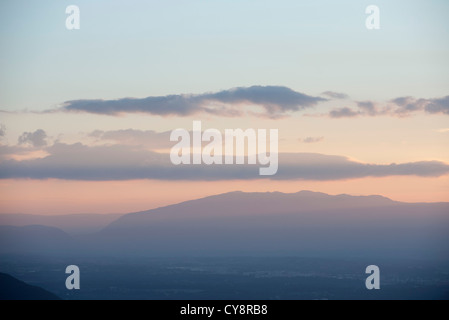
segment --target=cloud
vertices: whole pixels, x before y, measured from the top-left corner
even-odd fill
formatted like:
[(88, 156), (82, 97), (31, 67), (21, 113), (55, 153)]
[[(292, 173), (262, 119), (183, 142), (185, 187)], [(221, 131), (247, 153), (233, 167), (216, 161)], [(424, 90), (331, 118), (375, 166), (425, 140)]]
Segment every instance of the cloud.
[(0, 160), (10, 158), (14, 156), (20, 156), (24, 154), (29, 153), (30, 149), (19, 146), (15, 146), (1, 145), (0, 143)]
[(20, 160), (33, 159), (42, 158), (48, 155), (45, 151), (39, 148), (19, 146), (17, 145), (13, 146), (7, 145), (0, 145), (0, 162), (4, 160), (8, 160), (12, 159), (22, 161)]
[(417, 100), (412, 97), (401, 97), (391, 100), (391, 102), (397, 107), (395, 111), (395, 113), (400, 114), (408, 114), (412, 112), (424, 110), (426, 102), (426, 100), (422, 99)]
[(423, 111), (432, 114), (449, 114), (449, 96), (441, 98), (427, 99), (416, 99), (412, 97), (400, 97), (389, 101), (396, 106), (395, 113), (399, 115), (409, 115), (414, 112)]
[(124, 113), (145, 113), (162, 116), (187, 116), (206, 113), (220, 116), (235, 117), (243, 115), (243, 110), (235, 107), (250, 105), (256, 105), (262, 107), (263, 111), (262, 114), (275, 117), (289, 112), (293, 112), (312, 107), (319, 103), (327, 100), (319, 97), (314, 97), (298, 92), (292, 90), (286, 87), (276, 86), (255, 86), (251, 87), (241, 87), (214, 93), (208, 93), (197, 95), (173, 95), (142, 98), (144, 99), (128, 98), (113, 100), (75, 100), (65, 102), (62, 107), (62, 111), (81, 112), (110, 115), (118, 115)]
[[(198, 165), (175, 166), (171, 164), (168, 154), (163, 154), (145, 150), (134, 146), (111, 145), (105, 146), (87, 146), (79, 143), (71, 145), (58, 143), (45, 149), (49, 156), (42, 158), (19, 161), (15, 160), (5, 160), (0, 162), (0, 179), (16, 178), (80, 180), (91, 181), (132, 180), (137, 179), (212, 181), (223, 180), (258, 179), (267, 178), (259, 176), (259, 165), (214, 165), (210, 166)], [(437, 161), (429, 161), (395, 164), (371, 164), (352, 161), (347, 157), (305, 153), (287, 154), (279, 154), (279, 170), (277, 175), (268, 178), (274, 180), (318, 180), (323, 181), (362, 178), (367, 177), (406, 176), (438, 177), (449, 173), (449, 164)]]
[(349, 108), (345, 107), (346, 108), (333, 109), (335, 110), (330, 111), (329, 116), (332, 118), (349, 118), (356, 117), (360, 115), (360, 112), (355, 111)]
[(388, 114), (390, 108), (386, 107), (382, 109), (378, 107), (376, 103), (371, 101), (362, 101), (357, 103), (358, 110), (354, 110), (346, 107), (337, 109), (331, 110), (328, 115), (332, 118), (351, 118), (361, 116), (371, 116), (371, 117)]
[(308, 144), (314, 143), (318, 143), (324, 141), (324, 137), (308, 137), (304, 139), (301, 141)]
[(349, 97), (348, 95), (344, 93), (340, 93), (331, 91), (325, 91), (327, 92), (323, 92), (322, 95), (326, 96), (332, 99), (342, 100), (349, 99)]
[(130, 129), (126, 130), (104, 131), (98, 131), (91, 132), (88, 136), (96, 139), (99, 141), (108, 141), (113, 142), (118, 144), (136, 146), (143, 146), (149, 149), (164, 149), (171, 148), (173, 143), (169, 141), (171, 132), (158, 132), (150, 130), (146, 131)]
[(416, 99), (412, 97), (399, 97), (391, 100), (384, 106), (380, 106), (380, 104), (372, 101), (362, 101), (356, 102), (357, 106), (357, 109), (345, 108), (332, 109), (329, 113), (324, 115), (333, 118), (348, 118), (360, 116), (371, 116), (371, 117), (387, 115), (395, 117), (406, 117), (418, 112), (425, 112), (429, 114), (444, 114), (449, 115), (449, 96), (433, 99)]
[(372, 164), (356, 162), (342, 156), (336, 156), (317, 154), (283, 154), (283, 163), (280, 162), (278, 174), (275, 179), (287, 180), (293, 177), (305, 180), (318, 180), (322, 181), (331, 180), (338, 180), (371, 177), (404, 176), (438, 177), (444, 175), (449, 174), (449, 164), (437, 161), (427, 161), (397, 164)]
[(6, 129), (4, 125), (2, 124), (0, 124), (0, 138), (4, 137), (6, 134)]
[(433, 99), (428, 101), (428, 103), (425, 108), (426, 112), (434, 114), (436, 113), (449, 114), (449, 96), (446, 96), (446, 97), (438, 99)]
[(41, 129), (40, 129), (32, 133), (28, 132), (23, 133), (19, 138), (18, 141), (19, 146), (20, 145), (24, 145), (28, 144), (34, 147), (42, 147), (47, 145), (47, 135), (45, 131)]
[(372, 116), (378, 115), (379, 113), (379, 112), (375, 104), (376, 103), (374, 103), (370, 101), (365, 101), (363, 102), (358, 102), (358, 106), (360, 109), (361, 110), (361, 114), (366, 114)]

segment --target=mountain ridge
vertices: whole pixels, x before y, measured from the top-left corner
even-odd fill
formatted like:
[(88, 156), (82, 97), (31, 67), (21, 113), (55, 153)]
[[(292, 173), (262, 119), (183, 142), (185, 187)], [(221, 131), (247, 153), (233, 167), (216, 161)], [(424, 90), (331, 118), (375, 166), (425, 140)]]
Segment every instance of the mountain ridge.
[[(297, 197), (301, 200), (322, 199), (328, 199), (340, 202), (340, 205), (348, 200), (356, 200), (361, 202), (370, 201), (376, 201), (376, 203), (371, 203), (370, 206), (383, 206), (401, 204), (402, 202), (395, 201), (383, 196), (378, 195), (360, 196), (355, 196), (343, 194), (337, 195), (331, 195), (324, 193), (304, 190), (294, 193), (272, 192), (250, 192), (236, 191), (214, 195), (209, 196), (160, 207), (148, 210), (125, 214), (105, 227), (102, 231), (111, 227), (117, 224), (117, 222), (125, 220), (131, 217), (146, 215), (162, 211), (166, 211), (172, 209), (176, 209), (180, 207), (194, 205), (200, 203), (209, 202), (214, 200), (235, 201), (237, 197), (260, 197), (264, 200), (272, 200), (273, 197), (280, 197), (291, 200)], [(365, 203), (358, 203), (354, 206), (365, 206)]]
[(340, 257), (397, 257), (402, 256), (415, 259), (449, 260), (449, 203), (416, 204), (399, 202), (380, 196), (363, 196), (333, 195), (305, 191), (291, 194), (277, 192), (265, 193), (232, 192), (188, 201), (155, 209), (123, 215), (96, 233), (72, 237), (50, 228), (38, 227), (13, 229), (0, 226), (0, 253), (40, 253), (59, 255), (136, 257), (221, 256), (289, 256)]
[(412, 204), (399, 202), (380, 196), (355, 196), (341, 195), (333, 196), (321, 193), (303, 191), (294, 194), (274, 193), (252, 193), (234, 192), (212, 196), (132, 214), (125, 215), (113, 222), (97, 234), (96, 242), (104, 244), (104, 252), (112, 243), (115, 251), (127, 254), (176, 256), (181, 255), (236, 255), (241, 256), (276, 255), (361, 256), (397, 256), (441, 258), (449, 259), (449, 203), (423, 204)]
[(17, 214), (0, 214), (0, 225), (21, 227), (33, 225), (39, 225), (57, 228), (71, 235), (85, 234), (92, 233), (99, 231), (110, 223), (124, 215), (122, 214), (107, 214), (103, 215), (99, 214), (79, 214), (57, 215), (53, 216), (49, 215)]
[(12, 276), (4, 273), (0, 273), (0, 300), (61, 300), (58, 296), (42, 288), (35, 286), (30, 285), (24, 282), (19, 280)]

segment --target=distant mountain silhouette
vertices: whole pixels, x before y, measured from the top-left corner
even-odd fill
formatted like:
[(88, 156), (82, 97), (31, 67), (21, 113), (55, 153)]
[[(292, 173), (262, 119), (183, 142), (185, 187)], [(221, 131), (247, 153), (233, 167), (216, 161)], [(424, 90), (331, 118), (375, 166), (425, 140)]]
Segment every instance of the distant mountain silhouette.
[(94, 242), (100, 245), (104, 251), (119, 252), (124, 254), (169, 255), (302, 255), (325, 256), (371, 256), (394, 257), (406, 256), (415, 258), (448, 259), (449, 233), (449, 203), (421, 204), (412, 204), (396, 202), (382, 196), (368, 196), (358, 197), (346, 195), (331, 196), (326, 194), (305, 191), (294, 194), (274, 193), (250, 193), (236, 192), (214, 196), (157, 209), (123, 216), (95, 236)]
[(16, 226), (0, 226), (0, 253), (28, 253), (57, 252), (66, 251), (72, 248), (74, 244), (72, 238), (67, 234), (61, 230), (51, 227), (34, 225), (36, 226), (14, 227)]
[(166, 256), (171, 257), (188, 256), (307, 256), (331, 258), (358, 257), (381, 258), (405, 258), (439, 260), (449, 260), (449, 203), (401, 203), (379, 196), (355, 196), (343, 195), (333, 196), (321, 193), (304, 191), (295, 194), (273, 193), (252, 193), (234, 192), (186, 202), (143, 212), (124, 215), (100, 231), (92, 234), (72, 237), (58, 229), (39, 226), (23, 227), (0, 227), (0, 253), (41, 253), (57, 255), (68, 254), (95, 256), (105, 255), (117, 257)]
[(29, 285), (9, 275), (0, 272), (0, 300), (60, 300), (60, 298), (53, 294), (39, 287)]
[(90, 233), (98, 232), (109, 224), (123, 215), (124, 214), (107, 214), (103, 215), (99, 214), (79, 214), (65, 215), (49, 216), (25, 214), (0, 214), (0, 225), (13, 226), (18, 226), (20, 227), (32, 225), (39, 225), (58, 228), (71, 235), (85, 234)]
[(391, 206), (399, 203), (384, 197), (378, 196), (369, 196), (357, 197), (345, 195), (333, 196), (321, 193), (306, 191), (302, 191), (294, 194), (287, 194), (278, 192), (270, 193), (254, 193), (234, 192), (190, 201), (157, 209), (131, 214), (125, 215), (110, 224), (105, 230), (123, 229), (128, 224), (136, 228), (138, 224), (146, 226), (145, 222), (153, 223), (160, 220), (165, 221), (168, 219), (203, 219), (248, 216), (277, 216), (283, 214), (292, 214), (309, 211), (320, 211), (352, 209), (371, 207), (380, 207)]

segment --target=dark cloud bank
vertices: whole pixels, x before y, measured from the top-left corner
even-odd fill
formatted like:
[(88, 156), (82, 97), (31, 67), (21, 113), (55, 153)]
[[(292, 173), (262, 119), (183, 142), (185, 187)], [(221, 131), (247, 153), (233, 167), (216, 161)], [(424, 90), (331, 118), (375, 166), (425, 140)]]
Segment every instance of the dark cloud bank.
[[(214, 165), (210, 166), (200, 165), (175, 166), (171, 164), (168, 154), (162, 154), (143, 150), (137, 147), (119, 145), (91, 147), (79, 144), (70, 145), (58, 143), (45, 149), (50, 154), (46, 158), (22, 161), (6, 160), (0, 163), (0, 179), (16, 178), (47, 179), (51, 178), (71, 180), (101, 181), (143, 179), (176, 180), (223, 180), (246, 179), (260, 179), (265, 177), (258, 176), (260, 165)], [(269, 178), (275, 180), (338, 180), (368, 177), (407, 176), (438, 177), (449, 173), (449, 165), (445, 163), (436, 161), (429, 161), (395, 164), (371, 164), (355, 162), (345, 157), (303, 153), (295, 154), (279, 154), (279, 169), (278, 174)]]
[[(246, 110), (249, 114), (276, 118), (313, 107), (322, 102), (330, 100), (348, 100), (349, 96), (344, 93), (329, 91), (321, 93), (325, 98), (312, 96), (281, 86), (253, 86), (251, 87), (240, 87), (213, 93), (154, 96), (140, 99), (136, 98), (126, 98), (114, 100), (103, 100), (99, 99), (66, 101), (58, 111), (73, 112), (83, 112), (106, 115), (118, 115), (126, 113), (144, 113), (161, 116), (188, 116), (200, 114), (208, 114), (227, 117), (236, 117), (244, 115)], [(333, 109), (325, 115), (333, 118), (348, 118), (362, 116), (380, 116), (385, 115), (401, 117), (410, 115), (416, 112), (424, 112), (430, 114), (449, 114), (449, 96), (441, 98), (429, 99), (418, 99), (411, 97), (401, 97), (393, 99), (382, 105), (372, 101), (353, 101), (358, 105), (355, 109), (344, 107)], [(261, 111), (256, 114), (239, 106), (256, 105), (261, 107)]]
[(77, 100), (65, 102), (61, 110), (75, 112), (84, 112), (109, 115), (117, 115), (123, 113), (147, 113), (155, 115), (164, 116), (176, 115), (177, 116), (188, 116), (203, 113), (207, 113), (222, 116), (239, 116), (243, 114), (242, 110), (234, 109), (228, 106), (233, 106), (246, 104), (262, 106), (264, 114), (268, 116), (277, 116), (282, 115), (288, 112), (293, 112), (305, 109), (313, 106), (322, 101), (327, 101), (323, 98), (310, 96), (281, 86), (254, 86), (247, 88), (243, 87), (226, 90), (214, 93), (208, 93), (196, 95), (173, 95), (142, 98), (144, 99), (128, 98), (113, 100)]

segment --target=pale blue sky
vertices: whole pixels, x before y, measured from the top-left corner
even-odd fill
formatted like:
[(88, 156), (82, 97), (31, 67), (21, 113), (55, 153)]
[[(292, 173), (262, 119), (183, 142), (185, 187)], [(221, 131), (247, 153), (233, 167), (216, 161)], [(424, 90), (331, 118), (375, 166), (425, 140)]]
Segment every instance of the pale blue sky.
[[(382, 100), (409, 95), (428, 98), (447, 95), (449, 86), (449, 2), (445, 0), (417, 1), (394, 0), (344, 1), (325, 0), (313, 1), (283, 0), (270, 1), (252, 0), (168, 0), (161, 1), (75, 0), (71, 1), (53, 0), (28, 1), (22, 0), (2, 0), (0, 7), (0, 110), (45, 110), (67, 100), (87, 98), (102, 98), (141, 97), (179, 93), (199, 93), (252, 85), (282, 85), (313, 95), (329, 90), (347, 93), (355, 99)], [(79, 5), (81, 12), (81, 31), (69, 31), (65, 29), (65, 7), (71, 4)], [(365, 8), (372, 3), (381, 8), (381, 31), (368, 31), (365, 27)]]

